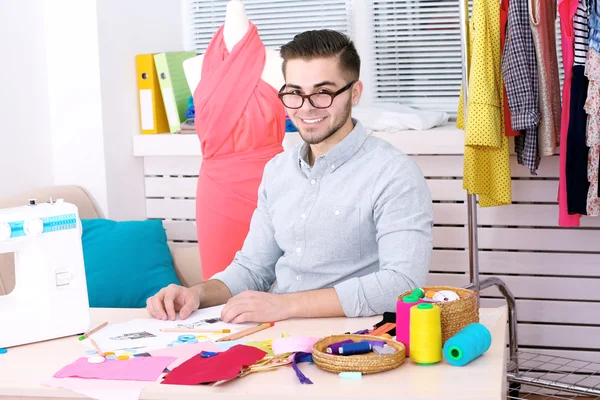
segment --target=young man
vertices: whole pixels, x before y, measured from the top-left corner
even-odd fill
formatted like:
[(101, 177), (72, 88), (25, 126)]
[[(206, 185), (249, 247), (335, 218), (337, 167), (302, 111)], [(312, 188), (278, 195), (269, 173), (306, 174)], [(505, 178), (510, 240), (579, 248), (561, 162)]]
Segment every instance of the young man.
[(359, 102), (363, 87), (359, 80), (360, 59), (352, 42), (344, 35), (334, 31), (322, 30), (302, 33), (281, 48), (286, 84), (278, 94), (305, 143), (275, 156), (265, 167), (257, 204), (244, 245), (228, 268), (195, 287), (189, 288), (171, 285), (147, 300), (148, 313), (159, 319), (174, 319), (177, 313), (185, 320), (195, 309), (225, 304), (222, 313), (223, 321), (236, 323), (274, 321), (297, 317), (367, 316), (395, 311), (397, 295), (425, 283), (432, 249), (433, 213), (429, 189), (421, 172), (412, 160), (385, 141), (367, 135), (362, 125), (351, 117), (351, 107)]

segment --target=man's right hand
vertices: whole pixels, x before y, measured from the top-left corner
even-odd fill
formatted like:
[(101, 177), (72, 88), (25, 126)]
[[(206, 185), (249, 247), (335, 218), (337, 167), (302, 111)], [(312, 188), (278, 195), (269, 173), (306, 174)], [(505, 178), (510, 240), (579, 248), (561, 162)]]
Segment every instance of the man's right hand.
[(153, 296), (147, 299), (147, 310), (152, 317), (162, 320), (175, 320), (178, 312), (181, 319), (185, 319), (193, 312), (199, 308), (200, 304), (200, 295), (196, 290), (178, 285), (172, 284), (160, 290), (160, 291)]

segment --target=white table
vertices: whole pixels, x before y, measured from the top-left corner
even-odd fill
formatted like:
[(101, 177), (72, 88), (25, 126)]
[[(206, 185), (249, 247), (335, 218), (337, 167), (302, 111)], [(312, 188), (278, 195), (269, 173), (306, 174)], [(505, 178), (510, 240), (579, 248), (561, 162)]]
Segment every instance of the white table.
[[(363, 376), (361, 380), (351, 380), (341, 379), (335, 374), (320, 370), (315, 364), (303, 363), (299, 364), (301, 370), (315, 384), (311, 385), (300, 384), (291, 367), (282, 367), (271, 371), (254, 373), (221, 386), (182, 386), (154, 384), (142, 392), (141, 399), (267, 399), (303, 399), (311, 398), (329, 399), (393, 399), (478, 400), (505, 399), (505, 373), (507, 333), (507, 311), (505, 307), (480, 310), (480, 322), (488, 327), (492, 334), (492, 346), (483, 356), (464, 367), (453, 367), (444, 361), (432, 366), (417, 366), (407, 358), (401, 366), (393, 370), (377, 374)], [(9, 349), (7, 354), (0, 355), (0, 398), (84, 398), (80, 395), (66, 390), (44, 386), (40, 383), (64, 366), (83, 356), (82, 346), (74, 336)], [(301, 319), (279, 322), (274, 327), (245, 338), (249, 340), (266, 340), (278, 337), (283, 333), (320, 337), (368, 328), (380, 321), (380, 317), (361, 318)], [(92, 309), (93, 326), (103, 321), (114, 323), (147, 316), (144, 309)]]

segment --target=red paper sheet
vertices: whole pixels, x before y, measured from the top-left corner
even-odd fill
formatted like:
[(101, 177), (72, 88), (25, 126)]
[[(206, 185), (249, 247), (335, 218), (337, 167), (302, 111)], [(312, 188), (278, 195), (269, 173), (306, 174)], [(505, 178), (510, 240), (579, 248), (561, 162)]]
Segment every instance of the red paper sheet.
[(255, 347), (243, 345), (236, 345), (230, 349), (215, 356), (208, 358), (202, 358), (200, 354), (193, 357), (171, 371), (162, 382), (163, 384), (194, 385), (232, 379), (237, 376), (243, 367), (247, 367), (264, 358), (267, 353)]

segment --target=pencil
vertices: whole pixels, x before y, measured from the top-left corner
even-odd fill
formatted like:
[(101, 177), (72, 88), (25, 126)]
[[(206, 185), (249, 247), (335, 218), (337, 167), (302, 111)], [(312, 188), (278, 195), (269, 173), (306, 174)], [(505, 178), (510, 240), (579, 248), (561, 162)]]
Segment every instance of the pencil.
[(89, 331), (83, 335), (79, 337), (79, 340), (83, 340), (87, 338), (101, 329), (105, 327), (108, 323), (109, 322), (104, 322), (104, 323)]
[(197, 329), (175, 328), (166, 328), (164, 329), (160, 329), (161, 332), (178, 332), (187, 333), (185, 332), (194, 333), (230, 333), (231, 331), (232, 330), (226, 329), (217, 330), (213, 329), (214, 330), (206, 329)]
[(216, 342), (229, 341), (236, 340), (241, 338), (271, 327), (274, 326), (274, 322), (266, 323), (260, 324), (256, 326), (247, 328), (233, 334), (217, 339)]
[(100, 349), (95, 341), (91, 338), (89, 338), (92, 345), (96, 351), (97, 351), (98, 355), (104, 357), (104, 354)]

